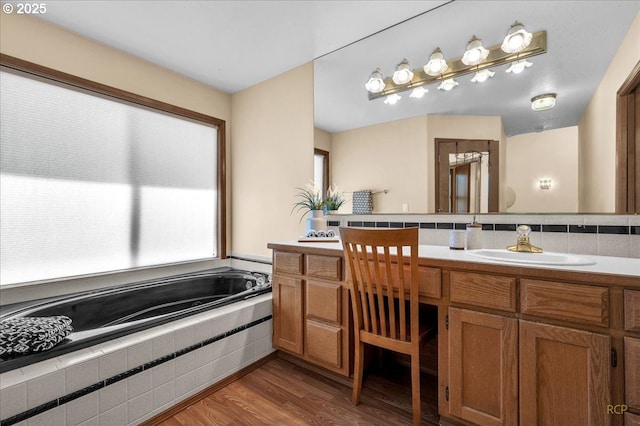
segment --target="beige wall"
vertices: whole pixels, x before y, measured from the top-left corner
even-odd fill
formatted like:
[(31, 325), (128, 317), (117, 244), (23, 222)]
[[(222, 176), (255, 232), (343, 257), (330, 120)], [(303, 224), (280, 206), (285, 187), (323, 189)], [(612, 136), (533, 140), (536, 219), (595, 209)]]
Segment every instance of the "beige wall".
[(590, 102), (579, 124), (579, 168), (580, 172), (579, 181), (580, 204), (579, 211), (584, 212), (615, 212), (615, 197), (616, 141), (616, 93), (630, 73), (640, 58), (640, 14), (638, 14)]
[(375, 194), (373, 198), (375, 213), (402, 212), (402, 204), (408, 204), (409, 212), (427, 212), (427, 118), (423, 116), (378, 125), (370, 126), (332, 134), (330, 162), (332, 181), (343, 188), (349, 201), (340, 211), (351, 212), (351, 193), (357, 190), (388, 191), (388, 193)]
[(320, 149), (326, 151), (331, 151), (331, 134), (318, 128), (314, 128), (314, 148)]
[[(490, 139), (504, 141), (501, 117), (459, 116), (440, 116), (434, 115), (407, 119), (331, 134), (331, 166), (332, 180), (349, 192), (364, 189), (369, 189), (375, 191), (388, 190), (387, 194), (374, 194), (374, 213), (400, 213), (406, 203), (409, 213), (433, 212), (435, 204), (434, 186), (435, 172), (435, 138)], [(351, 211), (350, 206), (346, 206), (347, 213)]]
[[(516, 197), (515, 203), (507, 212), (578, 212), (578, 127), (574, 126), (544, 132), (524, 134), (511, 137), (507, 139), (506, 164), (506, 177), (505, 184), (509, 186), (515, 191)], [(540, 179), (548, 179), (552, 179), (552, 187), (548, 190), (540, 190), (539, 185)]]
[(313, 115), (313, 63), (308, 63), (236, 94), (232, 95), (232, 114), (233, 118), (231, 159), (232, 229), (231, 253), (240, 256), (271, 256), (267, 246), (267, 242), (296, 238), (305, 232), (305, 221), (296, 213), (291, 213), (298, 187), (302, 187), (313, 178), (313, 158), (314, 138)]

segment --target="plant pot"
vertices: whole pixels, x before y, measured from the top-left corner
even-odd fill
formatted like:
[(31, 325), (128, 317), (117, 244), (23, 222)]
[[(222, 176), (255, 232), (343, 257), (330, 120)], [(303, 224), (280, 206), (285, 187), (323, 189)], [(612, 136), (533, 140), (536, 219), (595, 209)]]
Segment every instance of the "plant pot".
[(307, 219), (307, 232), (312, 231), (310, 230), (317, 231), (327, 231), (327, 222), (325, 218), (324, 219), (324, 214), (323, 210), (310, 210), (310, 218)]

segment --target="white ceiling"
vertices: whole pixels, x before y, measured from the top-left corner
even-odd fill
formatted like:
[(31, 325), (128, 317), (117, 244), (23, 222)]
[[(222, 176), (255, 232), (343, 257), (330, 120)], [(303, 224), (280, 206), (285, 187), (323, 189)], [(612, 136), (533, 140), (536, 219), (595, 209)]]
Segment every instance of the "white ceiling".
[[(468, 114), (501, 115), (507, 135), (568, 126), (576, 124), (631, 23), (640, 10), (640, 1), (390, 1), (374, 0), (336, 1), (95, 1), (47, 1), (47, 12), (41, 18), (229, 93), (234, 93), (315, 59), (315, 121), (317, 127), (333, 132), (424, 114)], [(488, 46), (499, 44), (514, 20), (522, 21), (530, 32), (547, 30), (548, 53), (532, 58), (533, 67), (516, 76), (504, 73), (505, 66), (496, 68), (496, 77), (481, 85), (468, 82), (471, 76), (460, 77), (460, 86), (448, 93), (439, 92), (429, 85), (429, 92), (421, 101), (405, 97), (395, 106), (384, 105), (381, 99), (369, 102), (363, 85), (373, 68), (380, 67), (387, 76), (405, 56), (414, 68), (422, 66), (433, 49), (438, 45), (448, 57), (461, 57), (468, 40), (475, 34)], [(529, 98), (544, 92), (558, 92), (558, 105), (551, 111), (533, 114), (529, 107)]]

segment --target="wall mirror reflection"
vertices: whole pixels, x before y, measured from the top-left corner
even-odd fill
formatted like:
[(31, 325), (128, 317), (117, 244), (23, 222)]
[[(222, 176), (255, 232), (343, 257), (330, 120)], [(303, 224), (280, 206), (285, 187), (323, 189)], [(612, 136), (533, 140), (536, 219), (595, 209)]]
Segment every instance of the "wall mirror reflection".
[[(489, 175), (484, 184), (497, 184), (496, 191), (485, 191), (479, 201), (490, 212), (606, 213), (616, 211), (616, 130), (616, 93), (638, 67), (637, 37), (640, 32), (640, 4), (636, 1), (509, 1), (438, 1), (425, 3), (425, 12), (322, 57), (314, 60), (315, 147), (330, 152), (330, 180), (339, 184), (347, 192), (366, 189), (378, 192), (374, 199), (374, 213), (428, 213), (454, 211), (451, 167), (437, 166), (437, 140), (491, 140), (497, 143), (496, 176)], [(459, 63), (470, 41), (476, 38), (494, 55), (492, 47), (500, 46), (515, 20), (523, 24), (528, 32), (546, 34), (546, 52), (527, 58), (529, 64), (517, 72), (507, 71), (513, 62), (495, 65), (478, 63), (465, 74), (453, 77), (457, 84), (450, 90), (438, 89), (447, 75), (421, 87), (428, 91), (421, 97), (411, 97), (412, 82), (399, 90), (396, 104), (385, 103), (385, 97), (370, 100), (365, 84), (373, 71), (379, 68), (383, 78), (396, 87), (389, 79), (404, 60), (416, 79), (436, 48), (451, 63)], [(556, 106), (540, 111), (532, 110), (531, 99), (545, 93), (556, 93)], [(479, 83), (476, 73), (484, 68), (495, 74)], [(351, 206), (346, 204), (340, 212), (351, 213)], [(637, 172), (628, 179), (633, 183), (638, 181)], [(549, 188), (542, 188), (540, 181), (550, 182)]]

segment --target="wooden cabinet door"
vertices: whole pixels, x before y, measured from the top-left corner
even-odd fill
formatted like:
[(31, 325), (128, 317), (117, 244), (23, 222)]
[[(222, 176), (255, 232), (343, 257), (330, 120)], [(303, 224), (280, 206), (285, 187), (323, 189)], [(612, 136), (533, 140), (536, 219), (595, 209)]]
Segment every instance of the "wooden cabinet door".
[(624, 340), (624, 348), (625, 356), (624, 360), (625, 370), (625, 402), (631, 409), (640, 410), (640, 339), (625, 337)]
[(605, 426), (610, 424), (611, 416), (606, 413), (607, 405), (611, 403), (610, 378), (610, 337), (590, 332), (571, 329), (557, 326), (520, 321), (520, 425), (584, 425)]
[(516, 319), (490, 314), (454, 308), (449, 309), (449, 408), (451, 414), (479, 425), (513, 425), (518, 423), (518, 324)]
[(341, 325), (342, 303), (343, 287), (338, 283), (330, 283), (308, 279), (306, 283), (306, 294), (305, 350), (305, 354), (316, 363), (336, 369), (342, 368), (343, 339)]
[(293, 278), (274, 275), (272, 282), (273, 312), (273, 343), (275, 347), (297, 354), (302, 355), (303, 351), (303, 326), (304, 322), (303, 311), (303, 284), (302, 280)]

